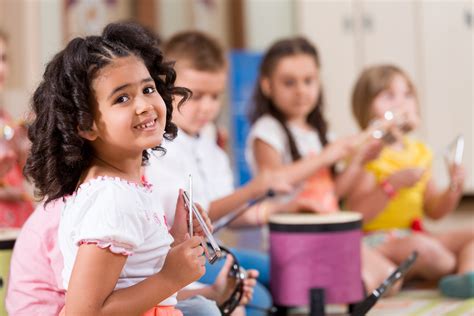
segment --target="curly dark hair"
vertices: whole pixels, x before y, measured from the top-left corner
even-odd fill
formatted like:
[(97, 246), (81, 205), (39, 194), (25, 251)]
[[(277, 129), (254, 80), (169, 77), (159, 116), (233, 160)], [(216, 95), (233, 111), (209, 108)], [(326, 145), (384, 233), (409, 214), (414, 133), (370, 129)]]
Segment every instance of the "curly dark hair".
[[(285, 57), (301, 54), (306, 54), (314, 58), (317, 66), (320, 67), (319, 55), (316, 47), (303, 37), (294, 37), (280, 40), (274, 43), (267, 51), (263, 57), (260, 67), (260, 73), (257, 82), (252, 101), (252, 105), (249, 112), (249, 119), (252, 124), (256, 122), (261, 116), (268, 114), (272, 116), (280, 122), (288, 138), (291, 154), (293, 161), (299, 160), (301, 156), (296, 146), (294, 138), (290, 132), (284, 115), (275, 105), (272, 100), (263, 93), (259, 83), (261, 78), (270, 76), (280, 60)], [(328, 125), (323, 115), (324, 103), (323, 92), (321, 88), (316, 104), (315, 108), (311, 111), (307, 117), (307, 123), (316, 130), (319, 138), (324, 147), (328, 142), (327, 137)]]
[[(46, 202), (74, 193), (83, 171), (90, 167), (93, 156), (92, 146), (78, 134), (78, 130), (86, 131), (91, 130), (93, 122), (92, 105), (95, 101), (92, 89), (92, 82), (99, 70), (111, 63), (113, 59), (132, 55), (142, 59), (155, 83), (158, 91), (165, 103), (167, 111), (164, 139), (173, 140), (177, 134), (177, 128), (171, 121), (174, 95), (182, 96), (179, 106), (190, 97), (189, 89), (174, 86), (176, 74), (171, 64), (164, 62), (163, 56), (158, 46), (158, 38), (138, 24), (128, 22), (107, 24), (101, 36), (90, 36), (71, 40), (63, 50), (54, 56), (47, 66), (41, 83), (34, 93), (32, 100), (32, 109), (34, 118), (28, 129), (28, 136), (32, 144), (31, 151), (26, 163), (24, 175), (35, 184), (36, 194), (39, 198), (46, 198)], [(149, 156), (147, 151), (143, 151), (143, 165), (148, 161)], [(159, 146), (152, 149), (164, 152), (164, 148)]]

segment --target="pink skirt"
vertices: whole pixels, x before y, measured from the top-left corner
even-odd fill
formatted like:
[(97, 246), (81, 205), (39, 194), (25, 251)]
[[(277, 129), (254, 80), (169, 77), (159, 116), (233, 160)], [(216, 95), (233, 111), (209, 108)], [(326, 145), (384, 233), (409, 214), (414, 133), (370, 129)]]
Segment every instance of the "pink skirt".
[[(146, 312), (143, 316), (183, 316), (182, 312), (174, 307), (175, 306), (156, 306)], [(59, 315), (60, 316), (64, 316), (66, 315), (64, 306)]]

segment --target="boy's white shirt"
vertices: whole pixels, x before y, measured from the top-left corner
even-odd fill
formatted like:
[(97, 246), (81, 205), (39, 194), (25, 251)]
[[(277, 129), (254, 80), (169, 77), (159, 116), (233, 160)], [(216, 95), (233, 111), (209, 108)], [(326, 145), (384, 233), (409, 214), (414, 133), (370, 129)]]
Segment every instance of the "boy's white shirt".
[(178, 136), (172, 141), (164, 141), (162, 145), (166, 150), (165, 156), (155, 151), (150, 156), (149, 164), (145, 169), (145, 176), (148, 182), (152, 184), (154, 189), (154, 195), (163, 205), (169, 225), (173, 225), (176, 206), (179, 189), (188, 190), (189, 174), (193, 176), (193, 200), (198, 203), (207, 211), (211, 202), (222, 197), (232, 193), (234, 189), (233, 176), (229, 160), (225, 152), (220, 148), (212, 137), (204, 136), (191, 136), (179, 129)]

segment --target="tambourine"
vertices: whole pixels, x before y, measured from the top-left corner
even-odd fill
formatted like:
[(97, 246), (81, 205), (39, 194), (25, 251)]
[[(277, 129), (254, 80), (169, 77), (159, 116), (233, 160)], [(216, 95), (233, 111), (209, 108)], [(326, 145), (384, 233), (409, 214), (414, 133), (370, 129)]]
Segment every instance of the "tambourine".
[[(240, 266), (239, 262), (234, 254), (228, 249), (226, 247), (220, 246), (223, 256), (219, 257), (221, 259), (225, 258), (225, 255), (229, 255), (233, 258), (233, 263), (230, 269), (228, 276), (234, 278), (236, 281), (235, 287), (232, 293), (228, 299), (218, 307), (222, 315), (225, 316), (231, 315), (234, 310), (238, 307), (243, 295), (244, 289), (244, 281), (247, 277), (247, 273), (245, 269)], [(272, 315), (276, 312), (276, 308), (272, 306), (268, 308), (247, 304), (246, 307), (262, 311), (268, 315)]]

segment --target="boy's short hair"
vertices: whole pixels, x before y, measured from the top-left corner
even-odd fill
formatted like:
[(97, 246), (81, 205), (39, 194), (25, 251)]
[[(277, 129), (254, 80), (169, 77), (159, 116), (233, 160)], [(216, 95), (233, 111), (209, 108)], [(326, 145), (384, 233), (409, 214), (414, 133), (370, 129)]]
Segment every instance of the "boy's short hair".
[(222, 70), (227, 67), (227, 63), (224, 50), (217, 40), (207, 34), (197, 31), (187, 31), (178, 33), (170, 38), (164, 45), (163, 48), (164, 54), (167, 60), (180, 62), (183, 61), (187, 61), (190, 67), (196, 70), (201, 71), (217, 72)]

